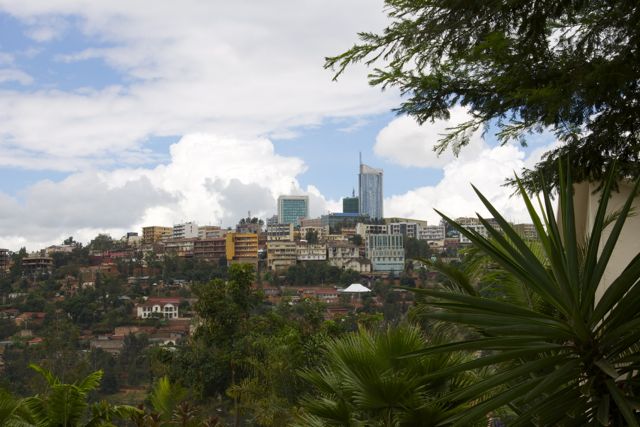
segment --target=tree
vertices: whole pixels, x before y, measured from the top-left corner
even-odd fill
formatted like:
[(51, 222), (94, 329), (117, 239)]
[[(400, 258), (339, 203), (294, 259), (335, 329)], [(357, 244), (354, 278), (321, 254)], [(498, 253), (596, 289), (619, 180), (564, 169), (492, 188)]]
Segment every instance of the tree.
[(28, 427), (32, 425), (32, 419), (25, 405), (23, 399), (16, 399), (9, 393), (0, 389), (0, 426)]
[(168, 377), (164, 376), (157, 381), (150, 392), (149, 399), (153, 412), (149, 414), (144, 414), (142, 421), (145, 425), (153, 424), (161, 426), (176, 426), (186, 427), (200, 425), (199, 421), (196, 417), (197, 413), (195, 408), (185, 401), (188, 391), (178, 384), (170, 381)]
[(618, 277), (597, 297), (602, 278), (640, 185), (638, 181), (626, 202), (611, 220), (606, 213), (616, 171), (611, 171), (603, 185), (600, 202), (593, 220), (593, 227), (583, 241), (578, 241), (574, 213), (572, 177), (562, 169), (559, 174), (563, 178), (559, 190), (559, 222), (556, 217), (548, 188), (543, 192), (539, 215), (521, 183), (519, 188), (540, 238), (541, 255), (532, 249), (480, 192), (476, 192), (501, 228), (497, 229), (480, 217), (489, 234), (489, 239), (440, 214), (467, 237), (510, 277), (513, 294), (520, 297), (499, 299), (482, 295), (462, 274), (449, 274), (455, 284), (450, 291), (431, 289), (414, 290), (419, 294), (430, 297), (429, 304), (436, 309), (426, 315), (432, 319), (469, 326), (477, 336), (425, 349), (421, 354), (436, 354), (458, 350), (472, 351), (480, 355), (475, 361), (441, 372), (446, 375), (487, 366), (500, 366), (496, 375), (465, 390), (450, 394), (451, 398), (465, 398), (476, 404), (454, 420), (459, 424), (507, 404), (517, 413), (516, 424), (531, 423), (538, 425), (640, 425), (635, 400), (639, 392), (640, 366), (640, 330), (636, 327), (640, 322), (640, 254), (636, 255)]
[(72, 245), (76, 246), (76, 247), (81, 245), (80, 243), (74, 240), (73, 236), (71, 236), (63, 240), (63, 245)]
[(359, 234), (354, 234), (350, 239), (350, 240), (354, 245), (358, 246), (362, 246), (363, 242), (363, 237)]
[(135, 386), (148, 381), (149, 373), (148, 358), (145, 351), (149, 344), (148, 338), (146, 334), (137, 334), (130, 333), (124, 337), (124, 344), (122, 352), (118, 359), (121, 372), (126, 372), (127, 385)]
[(27, 251), (25, 247), (21, 247), (19, 251), (11, 254), (11, 258), (10, 277), (15, 279), (21, 276), (23, 271), (22, 268), (22, 259), (28, 256)]
[[(324, 352), (325, 363), (320, 367), (305, 371), (303, 377), (315, 386), (316, 393), (304, 399), (301, 404), (305, 410), (298, 425), (311, 426), (341, 426), (364, 425), (397, 426), (426, 426), (447, 425), (446, 420), (454, 414), (462, 413), (469, 405), (457, 399), (441, 400), (442, 395), (472, 384), (476, 381), (475, 375), (468, 373), (440, 376), (435, 380), (425, 383), (424, 379), (458, 364), (469, 360), (459, 353), (451, 352), (447, 354), (402, 358), (406, 354), (418, 351), (425, 345), (425, 339), (417, 327), (404, 325), (373, 333), (361, 328), (357, 333), (329, 341)], [(486, 419), (479, 417), (466, 425), (486, 425)], [(432, 343), (445, 342), (443, 336), (432, 336)]]
[(254, 278), (253, 266), (249, 264), (235, 264), (229, 267), (229, 280), (215, 279), (206, 284), (195, 285), (192, 289), (198, 300), (193, 307), (201, 322), (188, 346), (180, 347), (176, 355), (172, 378), (179, 378), (199, 396), (205, 397), (223, 393), (234, 380), (235, 370), (240, 351), (238, 347), (241, 339), (247, 332), (247, 321), (251, 313), (261, 301), (260, 296), (250, 288)]
[(318, 243), (318, 231), (310, 229), (306, 232), (305, 236), (305, 240), (310, 244), (314, 244)]
[(98, 234), (89, 244), (88, 246), (91, 250), (102, 251), (110, 250), (114, 248), (115, 243), (113, 239), (110, 235), (106, 234)]
[[(602, 180), (613, 162), (617, 160), (619, 177), (640, 176), (640, 51), (637, 47), (640, 36), (640, 9), (635, 1), (589, 1), (541, 2), (500, 0), (488, 2), (436, 0), (384, 0), (391, 22), (381, 34), (359, 33), (360, 42), (344, 53), (326, 59), (325, 67), (336, 69), (336, 79), (349, 65), (362, 61), (374, 68), (369, 77), (370, 84), (383, 87), (398, 87), (404, 96), (398, 111), (413, 116), (420, 123), (435, 119), (448, 119), (453, 107), (460, 105), (469, 110), (470, 119), (452, 129), (436, 147), (440, 153), (449, 145), (455, 153), (468, 142), (472, 132), (483, 126), (496, 125), (500, 142), (516, 140), (525, 145), (527, 133), (549, 129), (566, 144), (549, 152), (534, 170), (544, 173), (548, 182), (556, 186), (560, 183), (555, 166), (557, 158), (569, 156), (576, 180)], [(529, 189), (540, 190), (536, 172), (526, 170), (523, 181)]]
[(98, 387), (102, 374), (101, 370), (94, 372), (85, 378), (72, 384), (64, 384), (50, 372), (35, 365), (30, 366), (45, 379), (48, 387), (46, 393), (30, 397), (24, 399), (23, 404), (29, 415), (24, 420), (30, 424), (45, 427), (63, 427), (113, 425), (111, 421), (118, 418), (123, 419), (130, 418), (140, 411), (135, 408), (124, 405), (115, 406), (105, 402), (89, 405), (88, 400), (89, 393)]
[(427, 241), (413, 238), (405, 238), (405, 256), (407, 259), (426, 258), (430, 257), (431, 251)]

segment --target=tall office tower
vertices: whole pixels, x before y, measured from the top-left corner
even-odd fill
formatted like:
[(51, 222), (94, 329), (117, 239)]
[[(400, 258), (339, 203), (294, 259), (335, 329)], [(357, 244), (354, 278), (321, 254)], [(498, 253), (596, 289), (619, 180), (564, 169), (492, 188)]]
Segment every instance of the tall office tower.
[(363, 164), (360, 158), (359, 189), (359, 214), (366, 215), (373, 219), (379, 219), (383, 218), (383, 171), (380, 169), (376, 169), (367, 165)]
[(289, 195), (287, 196), (280, 196), (278, 199), (278, 223), (283, 224), (289, 224), (300, 225), (300, 219), (308, 218), (309, 210), (309, 200), (308, 196), (297, 196)]

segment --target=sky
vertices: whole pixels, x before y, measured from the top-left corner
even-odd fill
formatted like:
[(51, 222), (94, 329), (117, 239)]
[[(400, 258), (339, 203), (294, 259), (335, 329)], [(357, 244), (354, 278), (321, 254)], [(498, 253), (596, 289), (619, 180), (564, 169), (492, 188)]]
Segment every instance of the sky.
[(384, 215), (438, 221), (435, 207), (454, 217), (486, 214), (471, 188), (473, 182), (511, 221), (527, 221), (524, 207), (502, 184), (513, 172), (532, 165), (556, 142), (546, 134), (530, 139), (528, 147), (498, 145), (492, 132), (474, 135), (469, 146), (457, 158), (448, 152), (438, 157), (431, 149), (447, 128), (469, 117), (463, 108), (454, 108), (449, 122), (438, 121), (420, 126), (411, 118), (391, 112), (401, 101), (397, 91), (368, 86), (365, 66), (353, 66), (335, 82), (323, 59), (349, 49), (360, 31), (380, 31), (388, 21), (381, 0), (351, 0), (247, 2), (127, 0), (0, 0), (0, 247), (16, 250), (25, 245), (30, 252), (72, 237), (85, 243), (101, 232), (117, 237), (146, 225), (169, 225), (192, 220), (200, 224), (230, 226), (249, 213), (264, 218), (274, 215), (279, 194), (309, 194), (311, 215), (341, 211), (341, 198), (357, 191), (358, 153), (367, 164), (384, 170)]

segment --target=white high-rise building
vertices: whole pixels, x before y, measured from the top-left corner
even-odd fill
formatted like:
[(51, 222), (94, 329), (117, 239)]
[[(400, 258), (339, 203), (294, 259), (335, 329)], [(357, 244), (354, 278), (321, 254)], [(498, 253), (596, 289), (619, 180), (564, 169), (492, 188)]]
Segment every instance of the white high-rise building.
[(373, 219), (379, 219), (383, 218), (383, 170), (371, 167), (360, 162), (359, 179), (359, 214), (366, 215)]

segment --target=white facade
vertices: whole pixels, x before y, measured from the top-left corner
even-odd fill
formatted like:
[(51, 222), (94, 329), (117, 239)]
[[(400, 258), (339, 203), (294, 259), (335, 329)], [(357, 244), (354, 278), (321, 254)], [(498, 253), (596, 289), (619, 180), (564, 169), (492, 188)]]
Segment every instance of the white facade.
[(178, 224), (173, 226), (172, 238), (174, 239), (195, 238), (199, 238), (198, 229), (198, 225), (194, 222), (185, 222), (187, 223)]
[(365, 240), (368, 235), (375, 234), (388, 234), (388, 226), (385, 224), (370, 224), (358, 223), (356, 226), (356, 234), (361, 235)]
[(268, 224), (266, 228), (267, 238), (268, 241), (294, 241), (294, 227), (293, 223), (284, 224), (276, 223), (274, 224)]
[(137, 314), (137, 318), (143, 319), (155, 317), (159, 318), (172, 319), (179, 317), (179, 299), (157, 298), (149, 298), (145, 303), (141, 304), (136, 307)]
[(326, 245), (322, 244), (300, 244), (296, 246), (296, 257), (298, 261), (323, 261), (327, 259), (327, 249)]
[(418, 238), (421, 228), (419, 224), (415, 222), (396, 222), (388, 224), (388, 234), (401, 234), (409, 238)]
[(346, 264), (351, 260), (358, 259), (360, 256), (358, 247), (354, 245), (342, 244), (330, 244), (327, 251), (328, 256), (327, 258), (329, 265), (334, 266), (340, 268), (346, 268)]
[(435, 241), (444, 240), (445, 236), (445, 225), (433, 225), (431, 226), (421, 227), (418, 238), (421, 240), (431, 241)]
[(367, 236), (366, 243), (366, 256), (371, 262), (373, 271), (380, 272), (394, 272), (398, 273), (404, 270), (405, 255), (402, 235), (395, 234), (391, 235), (375, 234)]
[[(467, 229), (472, 230), (477, 232), (484, 237), (488, 237), (488, 233), (486, 229), (483, 224), (477, 223), (479, 224), (469, 224), (465, 225), (466, 230)], [(461, 240), (459, 240), (461, 244), (470, 244), (471, 242), (467, 237), (462, 234), (460, 234), (459, 239)]]

